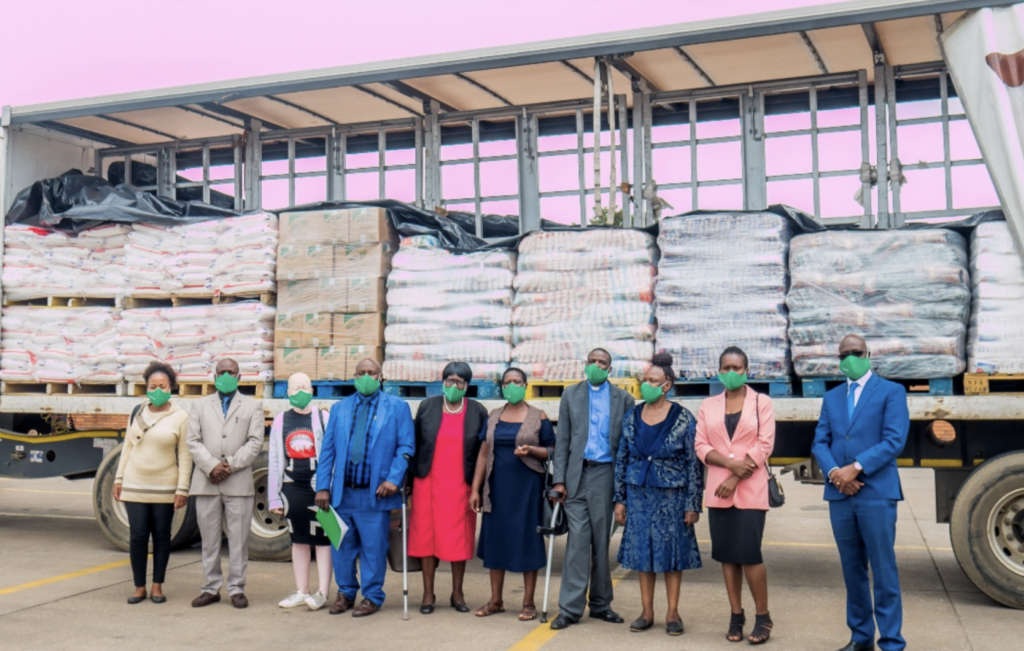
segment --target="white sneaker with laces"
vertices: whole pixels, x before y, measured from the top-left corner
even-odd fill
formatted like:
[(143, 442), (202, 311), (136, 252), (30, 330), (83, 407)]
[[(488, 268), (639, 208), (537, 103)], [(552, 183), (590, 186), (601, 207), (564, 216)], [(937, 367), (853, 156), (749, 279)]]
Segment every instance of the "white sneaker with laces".
[(316, 611), (322, 608), (327, 602), (327, 596), (322, 592), (319, 591), (306, 597), (305, 602), (311, 611)]
[(282, 608), (293, 608), (304, 604), (309, 596), (310, 595), (297, 591), (278, 603), (278, 606)]

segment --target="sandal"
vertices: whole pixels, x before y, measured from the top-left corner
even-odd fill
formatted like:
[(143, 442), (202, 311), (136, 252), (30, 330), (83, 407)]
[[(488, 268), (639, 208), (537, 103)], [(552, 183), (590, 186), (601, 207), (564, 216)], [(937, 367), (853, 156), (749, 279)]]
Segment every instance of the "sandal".
[(755, 622), (755, 626), (748, 639), (748, 642), (753, 645), (758, 645), (767, 642), (773, 629), (773, 624), (769, 613), (762, 615), (756, 615)]
[(727, 636), (727, 640), (731, 642), (741, 642), (743, 637), (743, 627), (745, 624), (745, 614), (742, 610), (740, 614), (732, 613)]
[(475, 611), (475, 615), (478, 617), (485, 617), (504, 612), (503, 602), (494, 603), (489, 601), (488, 603), (482, 606)]
[(535, 620), (538, 614), (535, 604), (524, 604), (521, 612), (518, 617), (519, 621), (523, 622)]

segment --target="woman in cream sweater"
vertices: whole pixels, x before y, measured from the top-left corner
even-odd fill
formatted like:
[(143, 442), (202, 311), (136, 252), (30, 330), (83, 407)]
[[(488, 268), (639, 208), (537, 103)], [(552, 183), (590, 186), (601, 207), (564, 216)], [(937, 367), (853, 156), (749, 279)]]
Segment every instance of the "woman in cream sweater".
[(151, 536), (153, 545), (153, 581), (151, 597), (154, 603), (166, 602), (162, 589), (170, 554), (172, 521), (175, 510), (186, 507), (193, 461), (186, 446), (188, 414), (169, 401), (176, 388), (176, 374), (169, 365), (153, 361), (144, 373), (148, 403), (133, 414), (123, 444), (113, 489), (114, 498), (125, 503), (129, 521), (130, 537), (130, 557), (136, 589), (128, 604), (136, 604), (146, 599), (147, 554)]

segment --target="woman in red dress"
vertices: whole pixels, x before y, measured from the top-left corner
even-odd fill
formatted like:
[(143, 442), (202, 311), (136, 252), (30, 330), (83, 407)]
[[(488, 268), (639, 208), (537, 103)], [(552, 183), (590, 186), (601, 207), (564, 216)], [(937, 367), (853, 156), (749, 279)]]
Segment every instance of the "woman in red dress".
[(486, 428), (488, 413), (481, 404), (465, 397), (473, 375), (468, 363), (451, 362), (443, 370), (443, 396), (429, 398), (420, 403), (415, 420), (416, 450), (411, 466), (414, 474), (408, 548), (409, 556), (421, 558), (424, 591), (420, 611), (424, 615), (433, 613), (436, 600), (434, 585), (435, 572), (439, 561), (451, 562), (453, 582), (450, 605), (460, 613), (469, 613), (463, 591), (466, 562), (473, 557), (476, 526), (476, 515), (468, 504), (480, 444), (480, 432)]

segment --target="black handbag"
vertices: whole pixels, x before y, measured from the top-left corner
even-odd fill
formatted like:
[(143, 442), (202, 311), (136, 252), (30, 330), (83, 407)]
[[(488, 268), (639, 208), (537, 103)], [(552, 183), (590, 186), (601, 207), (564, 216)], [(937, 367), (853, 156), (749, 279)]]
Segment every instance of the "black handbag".
[[(779, 508), (785, 504), (785, 494), (780, 482), (772, 470), (768, 458), (764, 463), (768, 474), (768, 494), (769, 506), (772, 508)], [(759, 438), (760, 432), (760, 425), (759, 402), (758, 403), (759, 393), (755, 398), (755, 409), (758, 429), (757, 432)]]
[[(554, 506), (547, 496), (553, 485), (552, 462), (550, 461), (546, 464), (545, 479), (545, 487), (541, 498), (542, 504), (542, 513), (543, 521), (537, 532), (547, 535), (561, 536), (567, 534), (568, 530), (568, 521), (565, 513), (564, 504), (558, 510), (557, 517), (554, 512)], [(549, 460), (552, 455), (552, 451), (549, 447)]]

